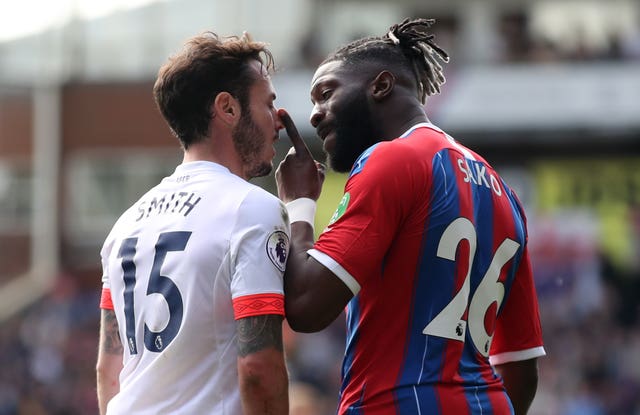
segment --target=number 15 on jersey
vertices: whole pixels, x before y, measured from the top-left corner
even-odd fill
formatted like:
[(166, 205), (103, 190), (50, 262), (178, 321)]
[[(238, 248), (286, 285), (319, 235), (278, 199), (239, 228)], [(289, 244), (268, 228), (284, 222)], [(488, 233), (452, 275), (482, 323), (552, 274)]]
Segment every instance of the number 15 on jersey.
[[(155, 253), (147, 288), (146, 295), (160, 294), (167, 303), (169, 311), (169, 319), (165, 328), (157, 332), (152, 331), (145, 322), (144, 327), (144, 344), (146, 349), (153, 352), (160, 352), (169, 345), (176, 336), (182, 323), (183, 309), (183, 301), (181, 293), (174, 281), (167, 276), (161, 275), (161, 269), (168, 252), (177, 251), (184, 251), (192, 232), (166, 232), (159, 235), (155, 248)], [(136, 322), (134, 295), (134, 291), (136, 284), (136, 267), (134, 259), (137, 250), (138, 238), (123, 239), (119, 252), (118, 257), (122, 259), (123, 278), (125, 287), (124, 292), (124, 308), (127, 344), (131, 355), (138, 354), (135, 328)]]

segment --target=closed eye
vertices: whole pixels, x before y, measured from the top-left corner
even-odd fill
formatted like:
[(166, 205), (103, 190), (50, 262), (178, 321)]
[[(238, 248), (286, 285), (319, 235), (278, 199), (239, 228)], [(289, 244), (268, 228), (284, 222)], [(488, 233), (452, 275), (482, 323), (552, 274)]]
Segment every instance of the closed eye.
[(312, 87), (310, 96), (312, 104), (324, 102), (331, 98), (333, 94), (337, 87), (335, 82), (331, 80), (326, 81), (321, 81), (317, 83)]

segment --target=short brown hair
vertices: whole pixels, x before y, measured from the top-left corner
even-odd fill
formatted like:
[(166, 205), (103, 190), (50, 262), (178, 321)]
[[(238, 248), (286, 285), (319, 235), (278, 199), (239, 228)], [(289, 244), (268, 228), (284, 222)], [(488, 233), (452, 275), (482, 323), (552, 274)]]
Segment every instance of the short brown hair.
[(274, 67), (273, 57), (265, 43), (253, 41), (250, 35), (244, 31), (242, 36), (221, 37), (212, 32), (206, 32), (188, 40), (181, 52), (173, 56), (161, 67), (153, 89), (154, 97), (159, 109), (174, 134), (180, 141), (184, 149), (207, 136), (211, 117), (210, 106), (220, 92), (226, 91), (238, 99), (243, 111), (248, 107), (249, 89), (255, 80), (255, 76), (249, 69), (251, 60), (257, 60), (266, 67), (267, 71), (272, 71)]

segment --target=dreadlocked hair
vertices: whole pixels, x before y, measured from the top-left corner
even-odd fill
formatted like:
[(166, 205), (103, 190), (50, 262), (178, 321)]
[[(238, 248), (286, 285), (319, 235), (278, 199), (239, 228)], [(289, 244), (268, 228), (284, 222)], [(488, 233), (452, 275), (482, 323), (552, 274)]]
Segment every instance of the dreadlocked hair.
[(399, 62), (409, 63), (418, 86), (418, 92), (423, 103), (428, 95), (430, 96), (441, 92), (441, 86), (446, 82), (442, 67), (438, 61), (438, 58), (446, 63), (450, 60), (448, 54), (434, 42), (435, 35), (427, 33), (427, 29), (435, 23), (435, 19), (406, 19), (398, 24), (394, 24), (384, 36), (376, 37), (368, 37), (356, 40), (339, 49), (327, 58), (324, 62), (335, 61), (343, 61), (347, 63), (353, 63), (381, 59), (388, 63)]

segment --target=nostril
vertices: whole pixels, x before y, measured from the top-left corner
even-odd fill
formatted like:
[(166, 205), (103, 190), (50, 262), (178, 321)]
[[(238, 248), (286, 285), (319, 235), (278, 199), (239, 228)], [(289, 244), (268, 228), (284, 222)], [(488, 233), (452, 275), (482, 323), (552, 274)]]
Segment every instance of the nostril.
[(315, 128), (317, 128), (318, 125), (322, 119), (322, 117), (321, 113), (317, 112), (313, 112), (311, 115), (310, 120), (310, 124)]

